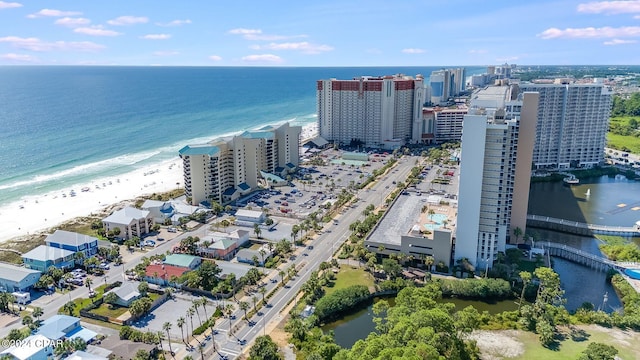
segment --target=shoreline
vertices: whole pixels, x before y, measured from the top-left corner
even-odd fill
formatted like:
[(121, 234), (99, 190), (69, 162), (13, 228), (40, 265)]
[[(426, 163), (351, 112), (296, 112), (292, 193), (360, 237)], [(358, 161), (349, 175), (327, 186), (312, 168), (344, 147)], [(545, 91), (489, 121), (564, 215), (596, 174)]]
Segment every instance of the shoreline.
[[(0, 215), (4, 226), (0, 227), (0, 244), (9, 241), (18, 241), (25, 236), (40, 235), (50, 229), (76, 218), (89, 216), (95, 213), (103, 212), (122, 202), (132, 201), (139, 197), (156, 193), (162, 193), (184, 187), (183, 172), (183, 166), (180, 157), (155, 164), (151, 164), (131, 172), (116, 176), (107, 177), (53, 191), (40, 195), (25, 195), (19, 200), (0, 206)], [(301, 142), (317, 135), (317, 123), (313, 122), (302, 126)]]

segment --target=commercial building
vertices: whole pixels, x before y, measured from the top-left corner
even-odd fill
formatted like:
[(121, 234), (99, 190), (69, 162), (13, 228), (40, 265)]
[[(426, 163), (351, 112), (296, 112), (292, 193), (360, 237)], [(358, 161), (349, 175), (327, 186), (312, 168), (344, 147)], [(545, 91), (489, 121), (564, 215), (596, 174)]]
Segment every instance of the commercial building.
[(135, 237), (141, 237), (150, 232), (154, 224), (153, 216), (149, 211), (143, 210), (128, 206), (113, 213), (102, 220), (106, 232), (114, 231), (117, 227), (120, 231), (118, 236), (126, 240)]
[(518, 93), (517, 89), (505, 86), (492, 88), (480, 94), (475, 94), (471, 101), (469, 115), (465, 116), (463, 123), (459, 195), (459, 208), (456, 222), (463, 225), (458, 227), (456, 239), (454, 256), (456, 260), (466, 258), (473, 266), (490, 267), (499, 251), (505, 251), (507, 240), (514, 242), (515, 237), (509, 237), (515, 228), (525, 229), (531, 169), (531, 161), (535, 136), (539, 94), (535, 93)]
[(426, 144), (433, 143), (440, 143), (452, 141), (460, 141), (462, 134), (462, 125), (464, 117), (469, 110), (465, 105), (454, 107), (431, 107), (423, 108), (423, 123), (415, 130), (421, 132), (421, 142)]
[(276, 127), (272, 126), (267, 126), (254, 131), (248, 131), (236, 136), (220, 139), (204, 144), (186, 146), (179, 151), (179, 155), (183, 160), (184, 168), (185, 192), (192, 205), (213, 201), (224, 203), (236, 199), (240, 196), (249, 193), (260, 185), (269, 186), (262, 175), (263, 172), (286, 177), (287, 173), (295, 170), (299, 162), (299, 148), (301, 127), (285, 123)]
[(40, 271), (4, 263), (0, 263), (0, 292), (29, 291), (33, 286), (40, 279), (41, 273)]
[(596, 79), (591, 83), (569, 83), (565, 81), (556, 81), (552, 84), (519, 83), (520, 92), (538, 92), (540, 96), (534, 151), (532, 161), (536, 169), (547, 169), (590, 168), (603, 162), (613, 93), (610, 87)]
[(330, 142), (342, 145), (348, 145), (390, 149), (399, 147), (409, 142), (419, 142), (419, 134), (414, 134), (412, 130), (415, 122), (419, 122), (421, 118), (421, 111), (424, 101), (424, 87), (422, 75), (418, 75), (414, 78), (409, 76), (397, 75), (393, 76), (373, 77), (365, 76), (348, 80), (341, 80), (333, 79), (317, 81), (317, 107), (319, 131), (320, 136)]
[(430, 78), (429, 86), (430, 88), (430, 103), (433, 105), (442, 105), (447, 103), (451, 97), (456, 96), (465, 91), (466, 87), (465, 70), (464, 68), (458, 68), (454, 69), (444, 69), (432, 72)]

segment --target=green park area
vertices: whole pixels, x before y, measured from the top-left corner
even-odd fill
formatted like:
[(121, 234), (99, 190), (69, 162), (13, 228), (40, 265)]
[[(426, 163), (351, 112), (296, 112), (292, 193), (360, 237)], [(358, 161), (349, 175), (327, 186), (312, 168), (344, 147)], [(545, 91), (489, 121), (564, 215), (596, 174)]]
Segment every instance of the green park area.
[(347, 265), (341, 265), (339, 271), (336, 275), (335, 281), (327, 286), (325, 290), (325, 295), (328, 295), (340, 289), (344, 289), (354, 285), (364, 285), (370, 288), (374, 285), (374, 280), (370, 273), (365, 271), (363, 268), (352, 267)]

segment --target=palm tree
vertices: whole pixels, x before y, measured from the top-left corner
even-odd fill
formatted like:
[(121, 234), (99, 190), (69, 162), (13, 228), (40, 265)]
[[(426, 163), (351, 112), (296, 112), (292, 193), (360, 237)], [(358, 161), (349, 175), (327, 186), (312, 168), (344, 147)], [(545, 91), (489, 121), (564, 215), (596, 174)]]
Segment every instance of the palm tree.
[[(265, 259), (266, 251), (264, 249), (260, 249), (259, 252), (261, 257), (263, 269), (265, 266)], [(264, 268), (263, 271), (264, 273)]]
[(523, 301), (526, 288), (531, 281), (532, 277), (532, 273), (525, 271), (523, 271), (519, 273), (520, 277), (521, 278), (523, 283), (523, 287), (521, 292), (520, 299), (518, 306), (518, 310), (519, 312)]
[(199, 310), (200, 304), (201, 304), (199, 299), (196, 299), (192, 300), (192, 306), (198, 318), (200, 326), (202, 325), (202, 322), (199, 314)]
[(240, 309), (243, 310), (245, 315), (244, 314), (245, 320), (249, 321), (248, 320), (247, 315), (247, 311), (249, 308), (249, 304), (247, 302), (243, 301), (242, 300), (239, 304)]
[(171, 345), (171, 342), (169, 330), (171, 329), (172, 325), (170, 322), (165, 322), (163, 325), (163, 330), (165, 330), (167, 334), (168, 343), (171, 355), (173, 353)]
[(267, 291), (265, 287), (263, 286), (264, 287), (260, 287), (259, 291), (262, 296), (262, 303), (266, 305), (265, 299), (265, 295)]
[(37, 322), (41, 321), (40, 320), (40, 318), (43, 314), (43, 309), (40, 307), (34, 307), (33, 309), (33, 313), (32, 313), (35, 318), (36, 318)]
[(204, 296), (200, 298), (200, 304), (203, 308), (205, 315), (205, 321), (208, 321), (209, 319), (206, 309), (206, 306), (209, 304), (209, 300), (205, 297)]
[(281, 281), (284, 285), (284, 276), (286, 275), (285, 271), (281, 270), (279, 270), (279, 274), (281, 278)]
[(64, 304), (66, 305), (63, 306), (63, 310), (68, 312), (70, 316), (73, 316), (73, 313), (75, 309), (76, 305), (73, 301), (70, 301)]
[(181, 317), (177, 319), (177, 326), (180, 328), (181, 332), (181, 336), (184, 344), (185, 343), (186, 344), (184, 337), (183, 327), (184, 327), (186, 321), (184, 317)]
[(229, 319), (229, 334), (231, 334), (231, 324), (232, 326), (231, 320), (231, 316), (233, 312), (234, 308), (233, 305), (229, 304), (226, 304), (225, 307), (225, 312)]
[(258, 239), (260, 239), (261, 230), (258, 224), (256, 224), (258, 223), (254, 224), (254, 228), (253, 229), (255, 234)]
[(254, 312), (258, 313), (257, 312), (257, 304), (258, 300), (257, 296), (253, 296), (252, 299), (252, 300), (254, 307)]
[(91, 290), (91, 286), (93, 283), (93, 281), (89, 278), (87, 277), (85, 280), (85, 285), (89, 290), (89, 292), (93, 291)]
[(523, 230), (521, 228), (517, 227), (516, 226), (513, 230), (513, 234), (516, 238), (516, 243), (520, 242), (519, 241), (519, 237), (523, 234)]
[[(191, 331), (192, 335), (194, 331), (195, 330), (193, 324), (193, 315), (195, 315), (195, 311), (193, 307), (190, 307), (187, 311), (187, 315), (189, 318), (191, 326)], [(187, 333), (187, 338), (188, 336), (188, 332)], [(188, 330), (188, 328), (186, 329)]]

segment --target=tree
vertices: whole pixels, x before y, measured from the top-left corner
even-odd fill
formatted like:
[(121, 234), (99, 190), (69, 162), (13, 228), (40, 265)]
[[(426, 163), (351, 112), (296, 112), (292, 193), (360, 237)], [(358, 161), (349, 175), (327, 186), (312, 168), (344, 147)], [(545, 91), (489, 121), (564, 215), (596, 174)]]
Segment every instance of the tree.
[(176, 323), (179, 328), (180, 328), (181, 332), (182, 341), (186, 344), (184, 337), (183, 327), (184, 327), (186, 321), (184, 317), (181, 317), (177, 319), (177, 323)]
[(262, 302), (265, 306), (266, 305), (265, 296), (265, 295), (267, 291), (266, 287), (262, 286), (264, 287), (260, 287), (259, 292), (262, 296)]
[(89, 292), (93, 291), (91, 289), (91, 285), (93, 284), (93, 280), (92, 282), (91, 278), (87, 277), (85, 280), (85, 285), (89, 290)]
[(391, 277), (391, 279), (394, 279), (399, 276), (402, 272), (402, 268), (397, 261), (389, 258), (385, 258), (382, 262), (382, 266), (385, 273)]
[(242, 300), (239, 304), (240, 309), (243, 311), (244, 311), (244, 319), (248, 321), (247, 315), (247, 311), (249, 308), (249, 304), (247, 302), (243, 301)]
[(259, 228), (259, 224), (255, 223), (253, 229), (255, 234), (258, 239), (260, 239), (261, 231), (260, 226)]
[(253, 345), (250, 350), (249, 355), (249, 360), (280, 360), (284, 358), (280, 353), (277, 345), (269, 335), (257, 337)]
[(172, 348), (171, 345), (170, 333), (169, 332), (172, 326), (173, 325), (169, 322), (165, 322), (163, 325), (163, 330), (165, 330), (167, 334), (167, 338), (170, 351), (171, 354), (173, 354)]
[(118, 300), (118, 295), (113, 292), (109, 292), (104, 295), (103, 300), (106, 303), (111, 305), (109, 306), (113, 309)]
[[(193, 316), (195, 315), (195, 311), (193, 307), (189, 307), (191, 308), (188, 308), (186, 314), (189, 319), (191, 327), (191, 330), (192, 336), (195, 329), (193, 323)], [(188, 331), (187, 332), (187, 338), (188, 336)], [(188, 328), (186, 329), (188, 330)]]
[(39, 307), (34, 307), (33, 310), (32, 314), (36, 319), (37, 322), (39, 322), (41, 317), (43, 316), (43, 308)]
[(138, 317), (146, 313), (150, 310), (152, 304), (152, 300), (150, 298), (146, 297), (141, 297), (140, 299), (134, 300), (129, 308), (129, 311), (133, 317)]
[(615, 347), (600, 343), (594, 342), (589, 344), (585, 350), (581, 354), (578, 360), (612, 360), (616, 358), (618, 351)]
[(201, 318), (199, 314), (199, 308), (201, 304), (199, 299), (193, 299), (192, 302), (192, 308), (194, 309), (199, 321), (199, 326), (203, 325), (202, 324)]
[(279, 272), (278, 273), (281, 278), (281, 281), (284, 285), (284, 277), (286, 274), (284, 270), (279, 270)]
[(138, 290), (142, 296), (146, 296), (149, 290), (149, 285), (146, 281), (142, 281), (138, 286)]
[(68, 312), (69, 316), (73, 316), (73, 312), (74, 312), (76, 306), (75, 302), (71, 301), (68, 302), (64, 304), (66, 305), (63, 305), (63, 311), (64, 311)]
[(520, 271), (519, 275), (522, 281), (522, 288), (520, 296), (520, 300), (518, 306), (518, 312), (520, 312), (521, 307), (524, 297), (525, 291), (532, 278), (532, 274), (526, 271)]
[(514, 235), (516, 239), (516, 243), (520, 242), (519, 241), (520, 236), (524, 235), (523, 234), (523, 230), (519, 227), (515, 227), (514, 229), (513, 227), (513, 235)]

